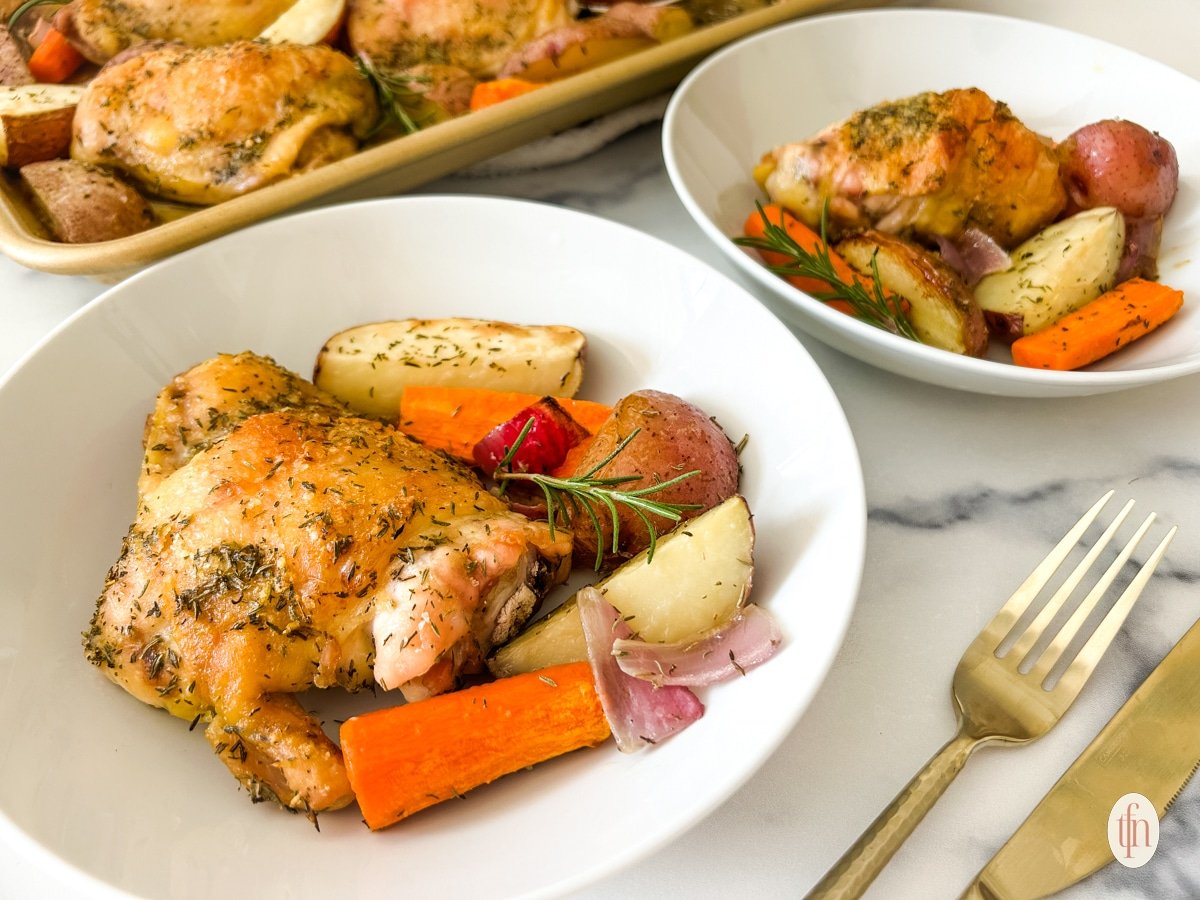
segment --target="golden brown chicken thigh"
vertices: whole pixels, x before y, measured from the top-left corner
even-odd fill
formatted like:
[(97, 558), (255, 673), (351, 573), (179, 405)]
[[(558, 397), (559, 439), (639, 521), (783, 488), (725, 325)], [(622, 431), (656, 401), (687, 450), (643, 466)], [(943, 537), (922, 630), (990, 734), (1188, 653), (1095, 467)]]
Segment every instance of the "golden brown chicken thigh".
[(307, 46), (241, 42), (218, 47), (191, 48), (178, 44), (150, 45), (106, 66), (88, 85), (75, 111), (72, 158), (121, 171), (155, 195), (186, 202), (208, 204), (220, 202), (355, 153), (378, 119), (379, 112), (374, 90), (347, 57), (324, 45)]
[(928, 92), (869, 108), (826, 128), (810, 140), (783, 145), (765, 154), (754, 175), (769, 196), (815, 227), (826, 199), (832, 231), (870, 227), (886, 232), (928, 238), (958, 238), (967, 227), (979, 228), (1004, 247), (1013, 247), (1051, 222), (1065, 206), (1066, 198), (1052, 144), (1024, 126), (1007, 107), (975, 88), (936, 93)]
[(147, 418), (143, 441), (145, 450), (138, 486), (139, 495), (149, 494), (164, 479), (194, 456), (228, 434), (231, 429), (252, 415), (292, 408), (306, 408), (335, 416), (348, 414), (349, 410), (332, 396), (266, 357), (244, 351), (237, 355), (220, 354), (175, 377), (159, 394), (153, 411)]
[(505, 61), (518, 47), (550, 29), (574, 21), (568, 0), (350, 0), (347, 22), (347, 35), (353, 51), (366, 57), (381, 71), (403, 72), (415, 65), (429, 63), (449, 65), (463, 69), (477, 77), (495, 76)]
[(382, 423), (339, 412), (335, 401), (320, 394), (296, 397), (310, 405), (288, 408), (276, 389), (287, 377), (268, 384), (256, 402), (278, 409), (240, 417), (262, 376), (276, 368), (270, 361), (244, 355), (213, 360), (164, 389), (147, 435), (150, 440), (180, 412), (194, 408), (186, 388), (226, 384), (228, 399), (212, 407), (213, 427), (194, 454), (180, 452), (143, 479), (136, 517), (106, 582), (84, 644), (87, 657), (137, 699), (206, 726), (205, 734), (222, 761), (257, 799), (273, 797), (292, 809), (313, 813), (342, 806), (353, 800), (339, 750), (292, 695), (311, 687), (398, 688), (411, 700), (452, 688), (459, 675), (480, 670), (485, 653), (521, 626), (545, 589), (565, 577), (571, 552), (570, 537), (510, 511), (466, 470)]
[(125, 49), (152, 40), (179, 41), (191, 46), (213, 46), (234, 41), (254, 39), (292, 5), (295, 0), (204, 0), (200, 2), (171, 2), (167, 0), (72, 0), (56, 14), (54, 24), (87, 58), (96, 63), (104, 63)]

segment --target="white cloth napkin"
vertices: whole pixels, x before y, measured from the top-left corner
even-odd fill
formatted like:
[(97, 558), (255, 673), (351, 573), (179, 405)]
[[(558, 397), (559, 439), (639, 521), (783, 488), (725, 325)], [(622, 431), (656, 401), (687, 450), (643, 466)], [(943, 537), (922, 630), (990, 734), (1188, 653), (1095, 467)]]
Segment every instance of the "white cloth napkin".
[(478, 177), (490, 177), (557, 166), (583, 158), (639, 126), (662, 119), (670, 94), (668, 93), (643, 101), (561, 132), (522, 146), (462, 170), (459, 174)]

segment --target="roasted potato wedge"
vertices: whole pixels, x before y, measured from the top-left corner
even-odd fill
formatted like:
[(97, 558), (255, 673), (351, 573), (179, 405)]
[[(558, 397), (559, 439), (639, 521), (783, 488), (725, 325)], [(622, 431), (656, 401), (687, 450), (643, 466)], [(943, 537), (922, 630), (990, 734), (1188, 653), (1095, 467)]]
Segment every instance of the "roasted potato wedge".
[(1006, 340), (1012, 340), (1042, 329), (1101, 295), (1112, 287), (1123, 255), (1125, 240), (1124, 216), (1114, 207), (1098, 207), (1077, 214), (1048, 227), (1016, 248), (1012, 253), (1013, 264), (1009, 269), (986, 276), (975, 287), (975, 298), (982, 308), (993, 335)]
[(524, 45), (502, 66), (498, 77), (518, 77), (528, 81), (541, 82), (554, 81), (603, 64), (653, 46), (659, 43), (633, 22), (602, 16), (561, 26), (543, 34)]
[(839, 242), (834, 249), (856, 270), (868, 276), (872, 274), (872, 260), (877, 264), (881, 283), (885, 290), (909, 301), (911, 324), (922, 342), (951, 352), (980, 357), (987, 349), (988, 333), (983, 313), (967, 286), (953, 269), (934, 254), (907, 240), (873, 230), (854, 234)]
[[(672, 504), (694, 504), (698, 507), (681, 513), (686, 520), (716, 505), (737, 492), (740, 472), (736, 452), (720, 426), (697, 406), (674, 395), (658, 391), (642, 389), (619, 400), (608, 420), (598, 428), (576, 471), (588, 472), (614, 452), (621, 442), (636, 431), (638, 435), (609, 463), (596, 472), (597, 477), (641, 476), (622, 485), (622, 490), (639, 490), (693, 471), (699, 473), (650, 495), (649, 499)], [(611, 516), (600, 516), (604, 568), (612, 568), (649, 547), (650, 534), (645, 522), (630, 507), (618, 505), (617, 551), (613, 554)], [(593, 567), (596, 557), (598, 535), (588, 522), (575, 529), (575, 560), (578, 565)], [(671, 526), (671, 521), (649, 516), (658, 530)]]
[(314, 369), (313, 382), (360, 412), (389, 419), (397, 417), (403, 389), (410, 385), (477, 387), (571, 398), (578, 390), (583, 377), (586, 337), (576, 329), (559, 325), (528, 326), (465, 318), (395, 320), (358, 326), (331, 336), (319, 352)]
[(347, 0), (297, 0), (261, 32), (258, 39), (271, 43), (289, 43), (311, 45), (322, 41), (333, 44), (345, 20), (347, 12)]
[(75, 108), (85, 89), (79, 85), (26, 84), (0, 87), (0, 165), (17, 168), (33, 162), (58, 158), (66, 156), (70, 146)]
[(140, 232), (158, 223), (151, 205), (135, 188), (108, 172), (88, 164), (68, 159), (52, 159), (32, 163), (20, 168), (20, 176), (31, 196), (38, 213), (56, 240), (67, 243), (87, 243), (112, 240)]
[(0, 25), (0, 86), (16, 86), (32, 84), (35, 80), (32, 75), (16, 40), (9, 30), (6, 25)]
[[(609, 602), (629, 619), (630, 625), (644, 640), (667, 642), (687, 639), (729, 619), (745, 602), (752, 586), (754, 531), (749, 508), (744, 498), (737, 494), (659, 539), (652, 561), (645, 552), (625, 563), (597, 585)], [(586, 646), (574, 597), (496, 651), (487, 663), (496, 676), (516, 674), (558, 663), (586, 659)]]

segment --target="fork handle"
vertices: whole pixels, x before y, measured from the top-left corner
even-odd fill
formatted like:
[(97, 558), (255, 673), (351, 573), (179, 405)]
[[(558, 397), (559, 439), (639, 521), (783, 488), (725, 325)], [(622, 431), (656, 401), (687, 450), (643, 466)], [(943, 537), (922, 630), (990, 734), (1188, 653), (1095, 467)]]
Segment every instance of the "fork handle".
[(807, 898), (857, 898), (863, 894), (957, 775), (981, 741), (960, 732), (941, 748), (843, 855), (810, 892)]

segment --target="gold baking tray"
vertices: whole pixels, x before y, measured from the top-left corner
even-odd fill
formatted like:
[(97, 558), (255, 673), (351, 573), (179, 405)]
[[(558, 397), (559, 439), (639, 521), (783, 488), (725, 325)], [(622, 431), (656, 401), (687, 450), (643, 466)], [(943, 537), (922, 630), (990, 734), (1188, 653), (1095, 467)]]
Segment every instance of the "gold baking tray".
[(400, 192), (672, 88), (694, 65), (717, 48), (756, 31), (814, 11), (842, 5), (834, 0), (780, 0), (773, 4), (700, 29), (678, 39), (557, 82), (535, 92), (364, 150), (356, 155), (212, 207), (177, 209), (176, 217), (142, 233), (110, 241), (87, 244), (67, 244), (50, 241), (11, 173), (0, 178), (0, 251), (22, 265), (47, 272), (115, 280), (167, 256), (280, 213), (328, 203)]

